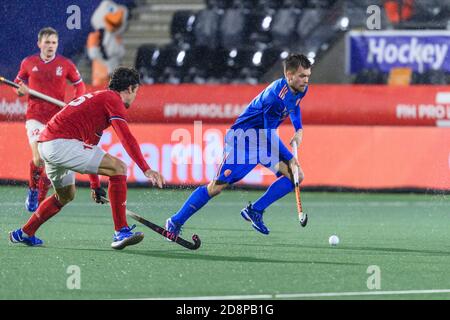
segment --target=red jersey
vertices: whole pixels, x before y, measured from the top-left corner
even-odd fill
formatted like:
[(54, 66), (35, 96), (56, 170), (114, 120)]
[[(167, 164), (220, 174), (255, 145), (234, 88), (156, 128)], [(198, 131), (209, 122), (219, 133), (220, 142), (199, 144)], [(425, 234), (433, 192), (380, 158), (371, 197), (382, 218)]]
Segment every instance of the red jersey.
[[(75, 85), (83, 83), (81, 77), (75, 65), (68, 59), (57, 54), (51, 61), (45, 61), (41, 59), (40, 54), (35, 54), (24, 59), (21, 64), (19, 72), (15, 80), (16, 83), (23, 82), (28, 84), (29, 88), (35, 90), (59, 100), (64, 101), (67, 79)], [(26, 114), (26, 120), (33, 119), (46, 124), (61, 108), (53, 104), (29, 95), (28, 98), (28, 106)]]
[(70, 102), (48, 122), (46, 127), (42, 132), (38, 141), (43, 142), (58, 139), (76, 139), (88, 144), (92, 144), (96, 145), (99, 141), (105, 129), (112, 125), (126, 151), (141, 169), (144, 173), (149, 167), (140, 151), (139, 145), (129, 130), (126, 118), (127, 110), (118, 92), (110, 90), (102, 90), (86, 94)]

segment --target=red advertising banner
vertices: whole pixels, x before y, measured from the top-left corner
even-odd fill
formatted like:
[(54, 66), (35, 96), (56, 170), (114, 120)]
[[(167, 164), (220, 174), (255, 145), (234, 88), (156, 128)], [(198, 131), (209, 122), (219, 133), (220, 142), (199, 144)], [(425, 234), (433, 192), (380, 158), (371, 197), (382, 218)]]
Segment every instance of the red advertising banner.
[[(407, 86), (403, 87), (387, 86), (342, 85), (317, 85), (311, 84), (308, 93), (301, 103), (303, 123), (307, 125), (383, 125), (406, 126), (433, 126), (450, 123), (450, 86)], [(147, 85), (141, 86), (135, 103), (129, 112), (130, 122), (141, 123), (191, 123), (195, 120), (200, 120), (206, 123), (216, 123), (231, 124), (234, 120), (245, 108), (252, 99), (264, 89), (266, 85), (201, 85), (183, 84), (181, 85)], [(0, 85), (0, 121), (11, 120), (23, 120), (26, 107), (26, 99), (18, 99), (10, 87)], [(70, 92), (66, 95), (70, 97), (74, 94)], [(87, 90), (95, 90), (91, 87)]]
[[(303, 143), (299, 151), (300, 162), (305, 173), (304, 186), (344, 187), (368, 189), (373, 188), (420, 188), (450, 190), (450, 129), (431, 127), (342, 126), (306, 126)], [(227, 125), (193, 125), (133, 124), (130, 129), (136, 137), (150, 166), (163, 174), (168, 184), (175, 185), (197, 185), (206, 183), (214, 177), (222, 155), (223, 136), (227, 129)], [(28, 165), (31, 156), (23, 123), (2, 123), (0, 127), (0, 179), (28, 180)], [(146, 178), (125, 152), (113, 131), (109, 130), (104, 132), (100, 145), (109, 153), (122, 159), (128, 166), (128, 182), (145, 182)], [(240, 183), (252, 185), (267, 186), (274, 180), (274, 175), (264, 168), (258, 167)], [(286, 126), (280, 129), (280, 135), (287, 144), (293, 133), (292, 128)], [(86, 175), (78, 178), (87, 181)]]

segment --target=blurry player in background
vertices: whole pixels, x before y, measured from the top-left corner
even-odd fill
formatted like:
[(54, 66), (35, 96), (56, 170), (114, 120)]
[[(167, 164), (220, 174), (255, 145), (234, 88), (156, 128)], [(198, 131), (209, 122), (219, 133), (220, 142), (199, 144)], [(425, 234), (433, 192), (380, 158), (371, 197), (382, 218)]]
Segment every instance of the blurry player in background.
[[(215, 179), (206, 186), (202, 186), (196, 189), (187, 200), (179, 211), (166, 221), (166, 229), (176, 235), (180, 233), (181, 228), (187, 220), (213, 197), (217, 195), (228, 186), (241, 180), (259, 163), (271, 169), (278, 178), (267, 190), (262, 197), (242, 210), (241, 214), (244, 219), (252, 222), (252, 226), (258, 231), (264, 234), (269, 234), (269, 229), (265, 226), (262, 218), (264, 210), (270, 205), (290, 192), (294, 189), (293, 177), (294, 165), (299, 168), (299, 183), (303, 180), (303, 172), (298, 162), (279, 138), (275, 131), (288, 115), (295, 129), (295, 133), (290, 141), (291, 145), (295, 141), (299, 147), (302, 141), (303, 133), (300, 109), (300, 101), (306, 94), (311, 73), (311, 64), (306, 56), (299, 54), (291, 54), (284, 62), (284, 77), (273, 82), (251, 102), (244, 112), (239, 116), (227, 134), (225, 139), (224, 158)], [(262, 161), (262, 157), (270, 153), (269, 148), (272, 152), (270, 158), (274, 161), (268, 162)], [(249, 139), (248, 143), (244, 142), (252, 136), (258, 139)]]
[(103, 198), (106, 194), (101, 188), (97, 174), (109, 177), (108, 195), (111, 206), (115, 230), (111, 247), (115, 249), (122, 249), (127, 246), (139, 243), (145, 236), (140, 232), (131, 232), (135, 226), (129, 227), (127, 223), (126, 214), (127, 186), (126, 180), (127, 166), (123, 161), (106, 153), (97, 145), (105, 129), (111, 125), (128, 154), (155, 186), (162, 188), (164, 181), (163, 177), (157, 172), (150, 169), (141, 152), (139, 144), (131, 133), (127, 124), (126, 117), (127, 110), (133, 102), (137, 94), (139, 83), (139, 74), (136, 70), (123, 67), (119, 67), (114, 71), (109, 84), (109, 89), (86, 94), (72, 101), (50, 120), (38, 139), (38, 149), (45, 163), (46, 172), (54, 187), (56, 193), (45, 199), (23, 227), (9, 233), (10, 241), (14, 243), (23, 243), (30, 246), (37, 246), (42, 245), (42, 241), (35, 236), (37, 229), (46, 221), (56, 214), (68, 203), (73, 200), (75, 193), (75, 172), (90, 174), (92, 197), (97, 203), (104, 203)]
[[(35, 90), (62, 101), (64, 101), (67, 79), (74, 85), (76, 90), (75, 97), (82, 96), (85, 92), (85, 86), (79, 73), (75, 65), (68, 59), (62, 56), (56, 54), (58, 46), (58, 36), (57, 31), (52, 28), (47, 27), (40, 30), (37, 44), (41, 52), (30, 56), (22, 61), (19, 72), (14, 81), (21, 85), (17, 90), (18, 96), (23, 96), (28, 94), (28, 87)], [(26, 207), (28, 211), (33, 212), (36, 210), (40, 202), (45, 199), (47, 192), (50, 187), (50, 182), (45, 173), (44, 169), (44, 165), (39, 155), (37, 145), (37, 140), (45, 125), (56, 113), (60, 111), (60, 107), (30, 95), (28, 97), (28, 106), (26, 114), (26, 129), (29, 142), (32, 152), (32, 159), (29, 164), (30, 168), (29, 187), (26, 203)]]

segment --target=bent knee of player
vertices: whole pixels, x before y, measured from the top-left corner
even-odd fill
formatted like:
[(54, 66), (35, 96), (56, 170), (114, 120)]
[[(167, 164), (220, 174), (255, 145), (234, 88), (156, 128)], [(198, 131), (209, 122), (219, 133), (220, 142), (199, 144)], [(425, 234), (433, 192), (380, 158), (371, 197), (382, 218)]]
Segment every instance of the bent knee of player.
[(114, 166), (114, 175), (126, 175), (127, 173), (127, 166), (122, 160), (116, 159), (115, 159)]
[(228, 185), (226, 184), (217, 184), (217, 182), (215, 181), (213, 181), (208, 184), (207, 188), (209, 196), (212, 197), (216, 196), (221, 193), (223, 189)]
[(103, 158), (97, 171), (98, 174), (107, 176), (126, 175), (127, 173), (127, 165), (121, 160), (115, 157), (108, 154), (106, 154)]
[(56, 191), (59, 202), (64, 206), (70, 202), (74, 200), (75, 196), (75, 188), (74, 186), (70, 186), (62, 189), (57, 189)]
[(68, 203), (74, 200), (75, 196), (75, 193), (73, 192), (74, 193), (70, 193), (65, 196), (64, 201), (65, 203), (63, 204)]

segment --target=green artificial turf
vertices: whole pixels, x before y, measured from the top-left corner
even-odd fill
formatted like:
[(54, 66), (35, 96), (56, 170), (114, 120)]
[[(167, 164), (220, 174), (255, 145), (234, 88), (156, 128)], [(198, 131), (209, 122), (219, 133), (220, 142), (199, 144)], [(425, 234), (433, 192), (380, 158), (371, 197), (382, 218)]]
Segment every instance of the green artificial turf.
[[(0, 299), (124, 299), (147, 298), (210, 297), (221, 299), (236, 295), (238, 299), (265, 297), (288, 299), (449, 299), (450, 293), (408, 293), (407, 290), (427, 290), (450, 289), (450, 237), (449, 226), (450, 204), (448, 196), (405, 194), (302, 193), (304, 210), (309, 214), (309, 224), (305, 229), (298, 224), (294, 194), (290, 194), (273, 205), (265, 212), (264, 219), (271, 232), (268, 236), (258, 233), (238, 214), (247, 202), (257, 199), (263, 191), (228, 190), (211, 201), (184, 226), (182, 237), (189, 239), (194, 232), (200, 236), (203, 245), (195, 252), (170, 242), (141, 224), (136, 230), (145, 232), (145, 239), (140, 244), (117, 251), (110, 248), (113, 226), (109, 207), (91, 202), (88, 189), (78, 188), (76, 199), (52, 219), (42, 226), (36, 235), (45, 241), (45, 247), (33, 248), (8, 242), (8, 231), (18, 228), (27, 221), (29, 214), (24, 209), (25, 188), (1, 186), (0, 191)], [(192, 190), (129, 189), (128, 208), (160, 225), (181, 206)], [(378, 266), (381, 272), (380, 289), (367, 289), (368, 266)], [(69, 266), (77, 266), (80, 271), (80, 289), (68, 289), (67, 282), (71, 276)], [(340, 244), (332, 248), (328, 243), (328, 237), (333, 234), (339, 235)], [(407, 294), (372, 295), (376, 291), (400, 291)], [(311, 293), (335, 293), (335, 296), (300, 296)], [(370, 294), (345, 296), (344, 292), (359, 292)]]

